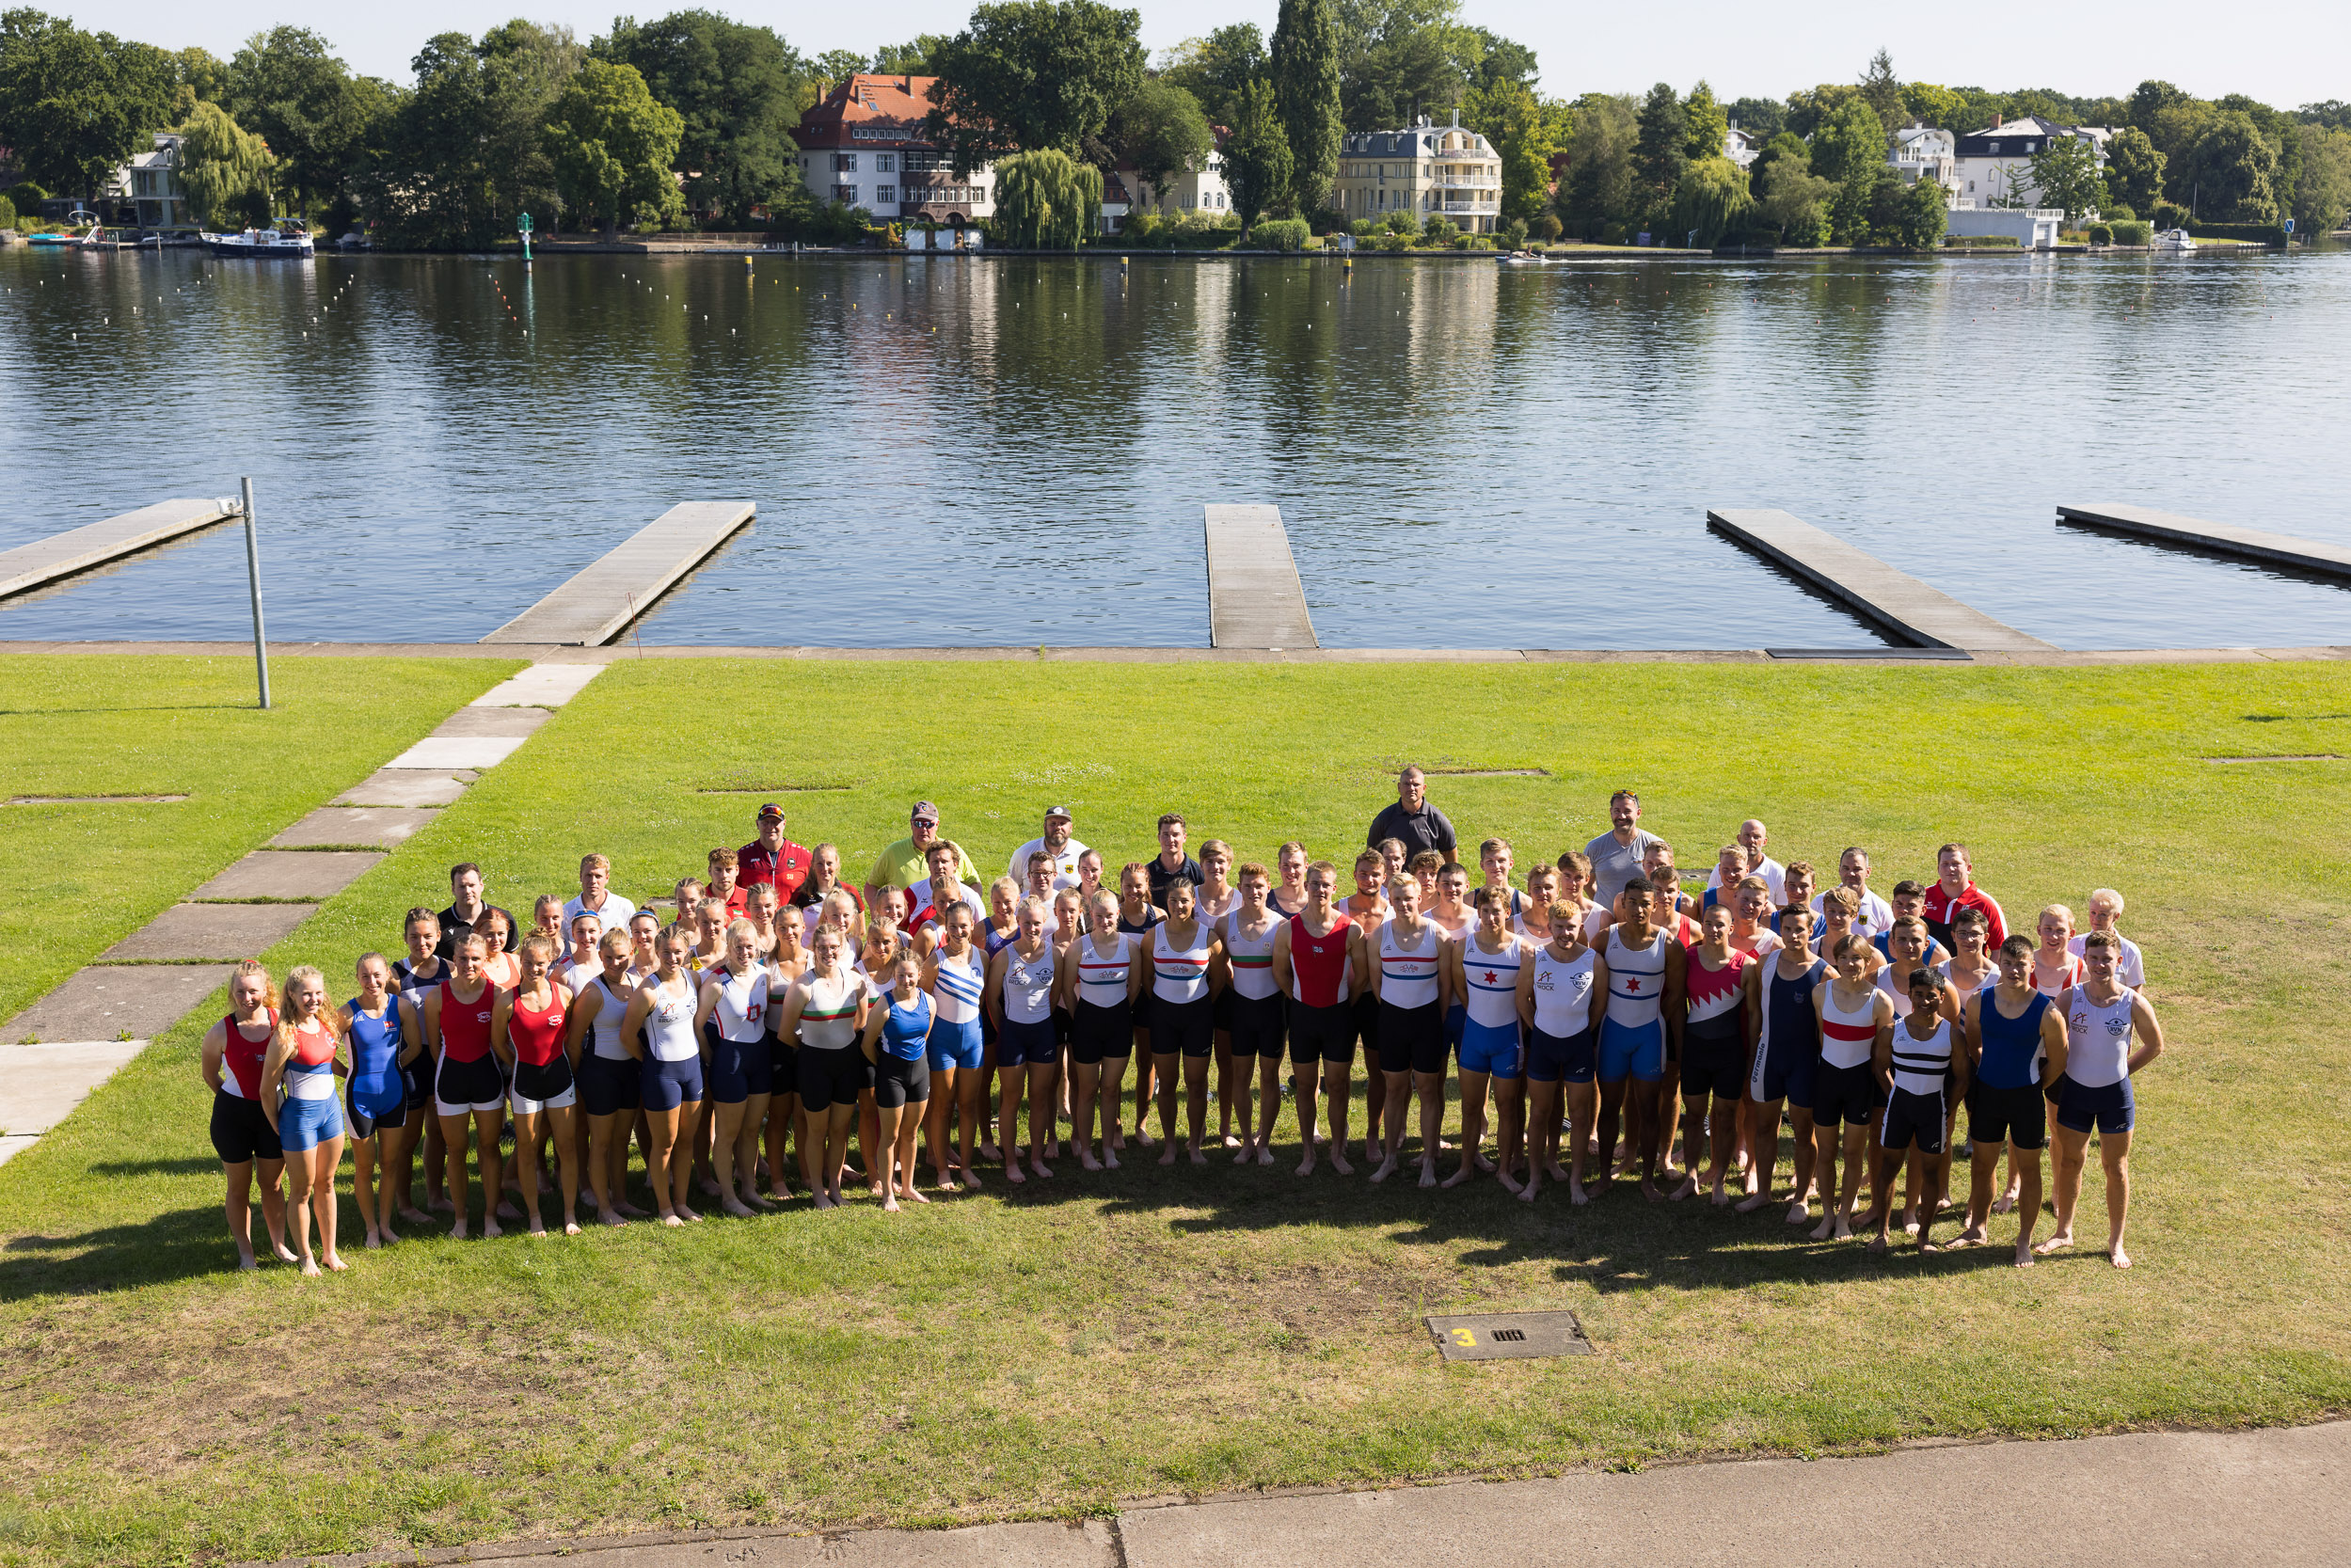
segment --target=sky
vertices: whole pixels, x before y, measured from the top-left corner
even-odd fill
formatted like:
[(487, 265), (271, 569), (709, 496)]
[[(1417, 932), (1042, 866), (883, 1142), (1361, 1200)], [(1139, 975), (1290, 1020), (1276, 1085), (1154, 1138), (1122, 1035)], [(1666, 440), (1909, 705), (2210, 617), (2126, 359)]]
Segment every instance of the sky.
[[(1736, 0), (1679, 0), (1665, 28), (1645, 7), (1569, 8), (1551, 0), (1465, 0), (1463, 18), (1534, 48), (1546, 94), (1643, 89), (1661, 78), (1681, 89), (1705, 77), (1720, 98), (1781, 97), (1799, 87), (1856, 78), (1876, 47), (1887, 47), (1901, 79), (1994, 88), (2039, 87), (2086, 96), (2126, 93), (2141, 79), (2164, 78), (2202, 98), (2239, 91), (2280, 107), (2351, 96), (2351, 8), (2337, 0), (2233, 0), (2221, 13), (2197, 0), (2092, 0), (2010, 12), (1972, 12), (1945, 4), (1899, 8), (1838, 0), (1786, 8)], [(515, 14), (572, 26), (583, 40), (608, 30), (618, 7), (610, 0), (423, 0), (355, 11), (312, 0), (86, 0), (44, 6), (84, 26), (174, 48), (196, 43), (226, 57), (250, 33), (282, 22), (319, 31), (355, 71), (406, 83), (410, 59), (425, 38), (445, 30), (477, 34)], [(970, 0), (903, 0), (881, 13), (753, 0), (697, 0), (739, 20), (770, 25), (805, 55), (840, 47), (866, 53), (922, 32), (956, 32), (970, 13)], [(1141, 6), (1143, 40), (1154, 53), (1229, 22), (1253, 21), (1271, 33), (1275, 0), (1164, 0)], [(649, 19), (690, 0), (642, 1), (634, 13)]]

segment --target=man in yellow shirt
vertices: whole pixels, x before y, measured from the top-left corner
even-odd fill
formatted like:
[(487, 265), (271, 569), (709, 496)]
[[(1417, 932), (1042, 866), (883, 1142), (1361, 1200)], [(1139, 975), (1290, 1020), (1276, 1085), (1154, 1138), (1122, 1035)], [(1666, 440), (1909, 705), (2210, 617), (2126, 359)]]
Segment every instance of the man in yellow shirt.
[[(939, 811), (934, 803), (925, 800), (916, 802), (910, 815), (910, 834), (882, 850), (867, 874), (863, 889), (867, 909), (876, 909), (885, 891), (891, 895), (903, 919), (913, 913), (912, 903), (900, 895), (929, 883), (928, 850), (943, 841), (939, 832)], [(968, 885), (979, 885), (979, 876), (967, 856), (959, 848), (959, 879)]]

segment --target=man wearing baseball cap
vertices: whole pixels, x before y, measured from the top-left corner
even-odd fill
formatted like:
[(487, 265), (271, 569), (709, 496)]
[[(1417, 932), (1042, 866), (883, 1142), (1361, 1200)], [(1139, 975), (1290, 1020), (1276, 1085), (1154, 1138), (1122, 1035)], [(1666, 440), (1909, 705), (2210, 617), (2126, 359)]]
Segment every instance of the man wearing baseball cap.
[[(927, 855), (930, 847), (941, 842), (938, 807), (928, 800), (916, 802), (910, 814), (910, 834), (884, 848), (869, 871), (862, 890), (868, 909), (876, 908), (887, 890), (903, 914), (913, 913), (909, 899), (898, 895), (929, 881)], [(959, 879), (967, 885), (978, 885), (980, 879), (968, 857), (959, 849)]]
[(1025, 888), (1028, 885), (1028, 865), (1032, 854), (1041, 851), (1053, 856), (1055, 866), (1054, 890), (1080, 886), (1077, 864), (1089, 847), (1072, 837), (1072, 816), (1067, 805), (1051, 805), (1045, 810), (1041, 835), (1025, 843), (1012, 855), (1009, 871), (1016, 883)]
[(774, 887), (778, 907), (787, 906), (807, 877), (811, 864), (811, 852), (786, 837), (786, 816), (780, 804), (770, 802), (761, 805), (756, 816), (756, 838), (738, 850), (739, 885), (746, 889), (767, 884)]

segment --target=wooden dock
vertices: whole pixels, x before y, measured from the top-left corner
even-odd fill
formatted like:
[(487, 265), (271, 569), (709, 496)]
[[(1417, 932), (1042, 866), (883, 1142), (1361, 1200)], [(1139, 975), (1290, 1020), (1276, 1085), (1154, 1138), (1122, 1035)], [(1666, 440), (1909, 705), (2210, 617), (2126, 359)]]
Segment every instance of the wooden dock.
[(173, 499), (0, 552), (0, 599), (25, 593), (240, 515), (239, 502), (214, 499)]
[(1918, 648), (1991, 652), (2053, 652), (2054, 646), (1999, 622), (1823, 531), (1781, 510), (1708, 510), (1709, 527), (1804, 579), (1898, 641)]
[(1302, 585), (1277, 505), (1206, 505), (1204, 515), (1212, 647), (1274, 650), (1311, 650), (1319, 646), (1303, 594)]
[(678, 504), (564, 582), (516, 618), (479, 641), (487, 643), (522, 643), (597, 646), (611, 641), (755, 516), (755, 504), (749, 501), (698, 501)]
[(2111, 531), (2206, 552), (2341, 578), (2351, 578), (2351, 548), (2268, 531), (2213, 523), (2163, 511), (2129, 505), (2109, 504), (2091, 507), (2057, 506), (2057, 523)]

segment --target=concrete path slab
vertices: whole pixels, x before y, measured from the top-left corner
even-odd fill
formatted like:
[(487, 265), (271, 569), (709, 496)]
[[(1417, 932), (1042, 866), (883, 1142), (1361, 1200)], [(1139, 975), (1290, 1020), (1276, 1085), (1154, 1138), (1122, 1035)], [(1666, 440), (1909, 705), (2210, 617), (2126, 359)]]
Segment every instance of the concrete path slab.
[(389, 849), (406, 840), (439, 815), (437, 809), (379, 806), (351, 807), (330, 805), (317, 809), (271, 839), (270, 846), (281, 848), (313, 848), (332, 846), (373, 845)]
[(549, 708), (562, 706), (607, 667), (599, 663), (534, 663), (475, 699), (469, 706), (532, 705)]
[(438, 808), (455, 803), (463, 795), (469, 779), (453, 776), (464, 770), (387, 767), (334, 800), (333, 807)]
[(1777, 510), (1708, 510), (1708, 526), (1823, 591), (1868, 623), (1914, 646), (1999, 651), (2054, 652), (2053, 645), (2006, 626), (1850, 544), (1786, 512)]
[(528, 737), (552, 717), (548, 709), (539, 706), (491, 706), (472, 705), (462, 707), (432, 731), (431, 738), (475, 737)]
[(881, 1530), (784, 1534), (733, 1529), (403, 1552), (302, 1558), (301, 1568), (336, 1568), (375, 1563), (501, 1562), (545, 1568), (1120, 1568), (1113, 1528), (1106, 1521), (1091, 1520), (1081, 1523), (1038, 1522), (929, 1531)]
[(4, 1164), (20, 1153), (33, 1147), (38, 1141), (38, 1134), (0, 1134), (0, 1164)]
[(378, 851), (297, 851), (263, 849), (247, 854), (188, 895), (190, 902), (242, 900), (263, 898), (320, 902), (342, 891), (385, 857)]
[(240, 515), (237, 502), (212, 499), (180, 499), (161, 502), (0, 552), (0, 597), (11, 596), (93, 568)]
[(1211, 505), (1203, 508), (1210, 605), (1212, 647), (1275, 650), (1311, 649), (1318, 645), (1279, 508), (1271, 505)]
[(496, 766), (522, 745), (526, 736), (447, 737), (424, 737), (389, 763), (388, 768), (430, 769), (444, 773), (461, 769), (485, 769)]
[(228, 981), (233, 970), (227, 964), (149, 964), (125, 966), (95, 966), (79, 971), (40, 1001), (0, 1027), (0, 1041), (16, 1042), (30, 1037), (41, 1040), (111, 1039), (126, 1032), (142, 1039), (157, 1037)]
[(2206, 552), (2343, 578), (2351, 578), (2351, 548), (2274, 532), (2214, 523), (2150, 508), (2112, 503), (2096, 506), (2058, 506), (2058, 523), (2123, 533)]
[(180, 904), (165, 911), (147, 927), (110, 948), (98, 961), (208, 959), (231, 962), (260, 954), (292, 932), (316, 907), (306, 903), (273, 904)]
[(40, 1134), (57, 1125), (97, 1086), (145, 1049), (149, 1041), (136, 1038), (125, 1041), (115, 1040), (0, 1045), (0, 1132), (12, 1135)]
[(755, 508), (750, 501), (702, 501), (678, 504), (565, 581), (514, 620), (481, 639), (484, 643), (546, 642), (595, 646), (606, 643), (654, 605), (661, 595), (753, 519)]

